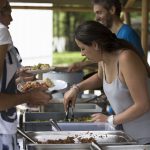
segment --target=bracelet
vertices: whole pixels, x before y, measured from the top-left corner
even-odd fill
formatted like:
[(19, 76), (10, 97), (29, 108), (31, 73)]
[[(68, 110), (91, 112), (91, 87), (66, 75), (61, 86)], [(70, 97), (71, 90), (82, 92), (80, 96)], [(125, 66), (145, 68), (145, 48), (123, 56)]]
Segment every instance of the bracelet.
[(72, 86), (70, 87), (73, 88), (74, 88), (78, 93), (82, 91), (81, 90), (79, 86), (75, 84)]
[(107, 118), (107, 122), (110, 124), (115, 128), (117, 125), (114, 124), (114, 115), (112, 115)]

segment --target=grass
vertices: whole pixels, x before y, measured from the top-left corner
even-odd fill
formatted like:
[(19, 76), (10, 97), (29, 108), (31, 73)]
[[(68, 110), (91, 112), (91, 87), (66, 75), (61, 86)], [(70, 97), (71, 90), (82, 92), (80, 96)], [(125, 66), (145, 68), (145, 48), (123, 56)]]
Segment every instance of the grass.
[(57, 52), (53, 53), (53, 65), (64, 65), (73, 64), (71, 63), (82, 61), (82, 59), (85, 57), (81, 56), (81, 53), (79, 52), (67, 52), (55, 53)]

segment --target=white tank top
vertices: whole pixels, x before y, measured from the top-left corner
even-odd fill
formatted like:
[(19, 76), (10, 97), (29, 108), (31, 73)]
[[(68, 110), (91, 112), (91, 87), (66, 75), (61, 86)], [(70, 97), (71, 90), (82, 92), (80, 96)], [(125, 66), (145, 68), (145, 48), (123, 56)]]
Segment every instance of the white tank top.
[[(118, 75), (117, 75), (116, 79), (112, 81), (113, 82), (109, 84), (106, 80), (104, 75), (103, 81), (103, 85), (104, 91), (115, 113), (118, 114), (122, 112), (132, 105), (133, 105), (133, 101), (127, 86), (121, 82)], [(127, 123), (122, 124), (125, 133), (135, 139), (140, 144), (150, 143), (150, 111), (149, 111), (142, 116), (134, 120)], [(148, 86), (150, 92), (150, 79), (147, 79)]]

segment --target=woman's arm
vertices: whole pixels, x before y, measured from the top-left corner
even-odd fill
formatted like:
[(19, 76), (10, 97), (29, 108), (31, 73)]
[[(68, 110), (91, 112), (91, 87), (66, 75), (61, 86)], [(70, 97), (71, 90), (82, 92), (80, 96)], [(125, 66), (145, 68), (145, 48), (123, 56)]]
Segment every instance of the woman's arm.
[(71, 101), (74, 106), (76, 101), (77, 95), (78, 93), (85, 90), (89, 90), (97, 88), (102, 86), (102, 81), (103, 83), (102, 78), (103, 78), (102, 75), (102, 71), (101, 69), (103, 68), (99, 67), (99, 71), (100, 69), (99, 73), (97, 73), (85, 80), (79, 83), (75, 86), (74, 86), (69, 90), (65, 93), (64, 98), (64, 107), (66, 111), (67, 107), (67, 106), (70, 101)]
[(96, 63), (89, 61), (83, 61), (85, 62), (80, 61), (82, 62), (78, 62), (71, 64), (68, 68), (68, 72), (73, 72), (82, 70), (87, 68), (88, 67), (97, 67), (97, 63)]
[(125, 82), (130, 92), (131, 96), (133, 100), (133, 105), (131, 106), (123, 112), (119, 114), (114, 117), (114, 120), (116, 124), (121, 124), (135, 119), (141, 116), (150, 110), (150, 100), (148, 92), (148, 86), (147, 79), (148, 77), (147, 72), (145, 66), (139, 57), (134, 52), (130, 51), (124, 51), (120, 56), (119, 60), (120, 72), (120, 78), (122, 82)]

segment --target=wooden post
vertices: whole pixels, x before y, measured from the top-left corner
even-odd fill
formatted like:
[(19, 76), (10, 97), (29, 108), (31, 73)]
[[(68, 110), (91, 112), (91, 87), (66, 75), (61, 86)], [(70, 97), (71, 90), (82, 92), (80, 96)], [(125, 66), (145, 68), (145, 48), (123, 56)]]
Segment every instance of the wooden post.
[(144, 50), (146, 58), (147, 60), (148, 50), (148, 13), (149, 9), (148, 11), (149, 7), (148, 8), (149, 4), (149, 0), (142, 0), (142, 17), (141, 32), (141, 36), (142, 46)]
[[(132, 25), (131, 24), (130, 12), (126, 11), (124, 11), (124, 15), (123, 13), (124, 18), (124, 22), (128, 24), (128, 25)], [(130, 8), (132, 7), (135, 2), (135, 0), (128, 0), (125, 5), (124, 8), (125, 10)]]

